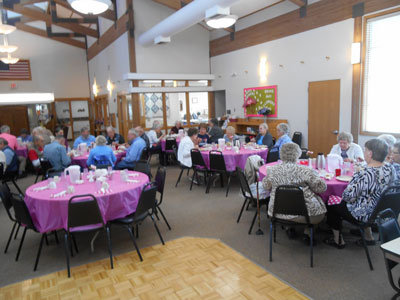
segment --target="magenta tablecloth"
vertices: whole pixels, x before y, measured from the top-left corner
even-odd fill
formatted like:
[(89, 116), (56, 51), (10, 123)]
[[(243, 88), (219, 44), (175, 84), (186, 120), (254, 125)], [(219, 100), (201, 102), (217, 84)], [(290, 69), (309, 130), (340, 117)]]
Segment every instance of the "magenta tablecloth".
[[(330, 195), (342, 196), (343, 192), (346, 188), (348, 184), (348, 182), (339, 181), (334, 178), (330, 180), (325, 180), (327, 185), (327, 189), (324, 193), (320, 194), (321, 197), (326, 203)], [(267, 167), (275, 165), (279, 163), (277, 162), (272, 162), (274, 163), (270, 163), (263, 166), (259, 169), (259, 179), (262, 180), (267, 174)]]
[(17, 155), (17, 156), (21, 156), (27, 158), (28, 156), (28, 148), (26, 147), (17, 147), (16, 151), (15, 151)]
[(114, 172), (113, 179), (108, 181), (112, 191), (104, 195), (97, 194), (98, 186), (96, 182), (90, 183), (86, 180), (82, 185), (73, 185), (76, 193), (58, 198), (52, 198), (51, 194), (58, 193), (66, 189), (69, 184), (69, 176), (66, 177), (67, 182), (58, 182), (56, 190), (46, 190), (38, 192), (33, 191), (34, 188), (39, 187), (46, 186), (49, 182), (43, 181), (31, 186), (26, 190), (25, 199), (28, 208), (36, 228), (42, 233), (60, 229), (67, 228), (68, 200), (73, 196), (83, 194), (91, 194), (96, 197), (105, 222), (111, 220), (124, 217), (135, 212), (142, 189), (145, 184), (149, 182), (148, 176), (142, 173), (130, 171), (129, 173), (138, 173), (139, 176), (129, 178), (141, 181), (138, 183), (127, 183), (121, 181), (119, 171)]
[[(232, 150), (226, 150), (222, 151), (224, 158), (227, 171), (235, 171), (236, 167), (240, 167), (243, 171), (248, 157), (252, 155), (258, 155), (265, 161), (266, 161), (268, 150), (267, 148), (263, 149), (253, 149), (255, 150), (242, 149), (237, 153)], [(209, 151), (201, 151), (205, 163), (209, 169), (210, 166), (209, 159)]]
[[(85, 154), (87, 155), (77, 156), (73, 157), (71, 160), (71, 165), (78, 165), (82, 167), (82, 168), (86, 168), (88, 167), (86, 163), (89, 156), (89, 154)], [(125, 151), (123, 152), (117, 152), (119, 153), (115, 154), (116, 158), (117, 159), (115, 164), (117, 164), (120, 160), (121, 162), (122, 157), (124, 157), (126, 156), (126, 152)]]
[[(165, 152), (166, 145), (166, 141), (167, 140), (163, 139), (161, 141), (161, 147), (163, 152)], [(176, 138), (177, 145), (179, 148), (180, 139), (181, 138)]]

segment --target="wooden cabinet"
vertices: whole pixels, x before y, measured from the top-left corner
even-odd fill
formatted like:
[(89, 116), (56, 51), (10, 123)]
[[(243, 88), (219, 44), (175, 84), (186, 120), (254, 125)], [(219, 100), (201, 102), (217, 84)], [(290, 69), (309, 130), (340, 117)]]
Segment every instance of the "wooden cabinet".
[[(232, 126), (236, 129), (236, 134), (241, 135), (256, 135), (258, 132), (258, 128), (260, 124), (264, 123), (264, 119), (254, 119), (250, 118), (247, 120), (243, 118), (239, 118), (237, 122), (230, 122), (229, 121), (228, 126)], [(279, 123), (288, 123), (288, 121), (284, 119), (267, 119), (267, 122), (269, 129), (270, 134), (276, 139), (277, 139), (276, 127)]]

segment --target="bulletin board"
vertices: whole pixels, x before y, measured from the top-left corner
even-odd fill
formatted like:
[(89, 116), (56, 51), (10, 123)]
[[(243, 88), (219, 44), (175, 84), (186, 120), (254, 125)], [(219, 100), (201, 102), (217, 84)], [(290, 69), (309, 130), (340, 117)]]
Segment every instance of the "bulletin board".
[(247, 88), (244, 89), (244, 102), (243, 106), (245, 115), (247, 117), (262, 117), (264, 116), (258, 112), (264, 108), (269, 108), (271, 113), (266, 116), (271, 117), (277, 117), (277, 85), (272, 85), (274, 86), (270, 86)]

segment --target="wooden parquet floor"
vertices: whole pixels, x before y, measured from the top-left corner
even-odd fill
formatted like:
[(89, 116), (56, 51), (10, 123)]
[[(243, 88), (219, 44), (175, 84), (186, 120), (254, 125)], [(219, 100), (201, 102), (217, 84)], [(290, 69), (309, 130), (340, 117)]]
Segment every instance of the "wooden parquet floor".
[(141, 250), (144, 260), (140, 262), (137, 255), (134, 251), (115, 257), (113, 271), (110, 267), (108, 258), (103, 260), (72, 268), (71, 278), (68, 278), (66, 270), (50, 274), (4, 287), (0, 289), (0, 300), (71, 299), (105, 299), (109, 300), (130, 299), (138, 299), (142, 300), (153, 299), (252, 299), (308, 299), (301, 294), (218, 240), (186, 237), (167, 242), (164, 246), (158, 245)]

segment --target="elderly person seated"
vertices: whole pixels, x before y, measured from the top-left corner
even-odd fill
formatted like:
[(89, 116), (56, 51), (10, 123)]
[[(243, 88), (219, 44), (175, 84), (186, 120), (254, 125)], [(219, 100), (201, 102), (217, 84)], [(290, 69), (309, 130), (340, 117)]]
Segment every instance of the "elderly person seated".
[(223, 138), (224, 138), (226, 143), (231, 143), (233, 145), (239, 138), (235, 133), (235, 128), (231, 126), (228, 126), (226, 129), (226, 133)]
[(189, 128), (188, 133), (188, 135), (183, 138), (180, 142), (178, 149), (177, 156), (178, 161), (183, 165), (187, 166), (188, 168), (192, 167), (191, 154), (191, 149), (199, 147), (197, 146), (198, 140), (198, 129), (196, 128)]
[(25, 144), (33, 142), (32, 141), (32, 137), (29, 133), (29, 132), (26, 128), (22, 128), (20, 132), (20, 136), (17, 138), (20, 138), (21, 142)]
[(273, 147), (271, 147), (270, 152), (278, 152), (278, 156), (280, 155), (280, 151), (282, 146), (287, 143), (291, 143), (292, 141), (290, 137), (288, 135), (290, 130), (288, 124), (284, 123), (281, 123), (277, 125), (276, 130), (277, 128), (277, 133), (278, 139)]
[(391, 158), (392, 164), (397, 176), (397, 180), (395, 183), (395, 185), (400, 185), (400, 142), (398, 142), (393, 145)]
[(71, 162), (70, 156), (72, 156), (72, 152), (67, 154), (65, 146), (65, 138), (59, 135), (55, 137), (55, 140), (50, 144), (44, 146), (43, 157), (49, 160), (50, 163), (55, 171), (61, 171), (65, 168), (69, 166)]
[(125, 141), (123, 137), (119, 134), (115, 132), (117, 131), (112, 126), (108, 126), (106, 130), (107, 134), (107, 145), (120, 145), (125, 143)]
[(105, 137), (101, 135), (100, 135), (96, 137), (96, 145), (90, 152), (89, 157), (87, 161), (87, 166), (91, 167), (92, 169), (92, 165), (97, 167), (102, 166), (114, 166), (116, 161), (116, 158), (113, 152), (112, 148), (106, 145), (107, 141)]
[(179, 130), (184, 130), (184, 127), (183, 129), (181, 121), (177, 120), (175, 123), (175, 126), (171, 128), (170, 133), (169, 131), (170, 136), (172, 134), (178, 134), (179, 132)]
[(218, 126), (218, 120), (215, 118), (214, 118), (209, 121), (209, 126), (210, 128), (208, 134), (210, 138), (210, 143), (217, 143), (218, 141), (218, 139), (223, 138), (224, 134), (222, 129)]
[(9, 147), (14, 150), (18, 149), (17, 148), (17, 140), (15, 136), (11, 134), (10, 133), (10, 128), (8, 125), (4, 125), (0, 127), (0, 133), (1, 131), (0, 138), (6, 139), (8, 143), (8, 147)]
[(91, 136), (89, 130), (87, 127), (82, 127), (80, 131), (81, 133), (81, 135), (74, 141), (73, 148), (76, 149), (78, 148), (79, 144), (84, 143), (86, 143), (88, 147), (92, 145), (91, 144), (95, 142), (95, 138), (92, 134)]
[[(44, 140), (44, 144), (46, 145), (52, 143), (51, 138), (46, 129), (40, 126), (38, 126), (33, 129), (31, 133), (32, 137), (37, 136), (35, 135), (40, 135), (42, 136)], [(57, 137), (57, 134), (56, 135)]]
[(33, 138), (33, 144), (31, 144), (28, 148), (28, 157), (34, 167), (36, 168), (40, 167), (40, 158), (43, 156), (44, 140), (43, 136), (39, 135), (35, 135)]
[(128, 132), (128, 140), (132, 142), (130, 147), (127, 149), (125, 158), (124, 158), (117, 164), (115, 168), (118, 170), (129, 169), (133, 169), (135, 166), (136, 162), (140, 159), (142, 152), (146, 146), (146, 144), (144, 140), (140, 137), (138, 131), (135, 129), (130, 129)]
[(273, 146), (273, 139), (271, 135), (268, 131), (268, 125), (265, 123), (263, 123), (259, 125), (259, 133), (254, 140), (254, 137), (251, 141), (256, 143), (259, 145), (265, 145), (269, 148)]
[[(268, 207), (268, 215), (272, 217), (275, 198), (275, 193), (278, 186), (283, 185), (296, 185), (302, 188), (311, 224), (317, 224), (321, 222), (325, 216), (326, 210), (324, 202), (317, 194), (325, 192), (327, 188), (325, 181), (318, 176), (318, 174), (308, 167), (297, 164), (297, 160), (301, 156), (302, 152), (299, 146), (294, 143), (285, 143), (280, 149), (280, 157), (282, 161), (282, 164), (275, 165), (268, 168), (267, 175), (263, 180), (263, 185), (265, 190), (271, 190), (269, 206)], [(279, 218), (306, 224), (305, 216), (283, 215), (278, 215)], [(292, 228), (287, 231), (289, 237), (293, 237), (295, 232)], [(304, 238), (306, 242), (309, 242), (308, 232), (306, 230)]]
[(150, 142), (148, 137), (144, 130), (141, 126), (138, 126), (135, 128), (139, 135), (145, 142), (146, 144), (146, 148), (149, 149), (150, 149)]
[(4, 153), (6, 166), (5, 174), (18, 172), (19, 164), (18, 158), (14, 150), (8, 145), (8, 141), (2, 137), (0, 137), (0, 150)]
[(64, 142), (67, 152), (69, 152), (71, 150), (69, 146), (68, 141), (65, 134), (64, 129), (64, 127), (62, 126), (58, 126), (56, 127), (54, 132), (55, 136), (59, 135), (64, 136), (65, 140), (65, 142)]
[[(332, 229), (334, 236), (324, 240), (325, 243), (340, 249), (344, 248), (345, 244), (343, 238), (340, 234), (342, 227), (342, 219), (351, 223), (364, 222), (368, 221), (384, 189), (391, 185), (398, 179), (392, 165), (383, 163), (388, 153), (388, 145), (383, 140), (377, 139), (371, 139), (365, 143), (364, 157), (367, 164), (366, 168), (354, 173), (352, 180), (346, 188), (342, 195), (342, 200), (340, 204), (328, 206), (328, 223)], [(371, 230), (365, 230), (365, 237), (368, 245), (375, 245)]]
[(154, 122), (153, 125), (152, 130), (149, 131), (147, 135), (149, 139), (150, 145), (150, 153), (153, 154), (158, 153), (159, 155), (159, 161), (161, 165), (165, 165), (164, 158), (164, 153), (162, 152), (161, 141), (165, 136), (166, 135), (161, 133), (161, 126), (158, 122)]
[(202, 146), (209, 143), (210, 139), (209, 135), (207, 133), (207, 124), (202, 123), (199, 127), (198, 140), (199, 146)]
[(379, 136), (376, 138), (384, 140), (388, 145), (389, 147), (388, 154), (386, 158), (387, 163), (392, 161), (392, 155), (393, 147), (396, 142), (396, 138), (393, 135), (389, 134), (383, 134)]
[(338, 136), (337, 141), (338, 139), (338, 144), (334, 145), (331, 149), (330, 154), (336, 154), (342, 157), (345, 162), (351, 162), (360, 161), (364, 160), (364, 157), (363, 152), (361, 148), (358, 144), (353, 143), (353, 137), (351, 133), (345, 132), (341, 132)]

